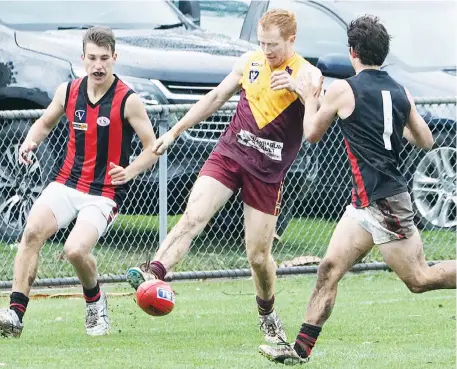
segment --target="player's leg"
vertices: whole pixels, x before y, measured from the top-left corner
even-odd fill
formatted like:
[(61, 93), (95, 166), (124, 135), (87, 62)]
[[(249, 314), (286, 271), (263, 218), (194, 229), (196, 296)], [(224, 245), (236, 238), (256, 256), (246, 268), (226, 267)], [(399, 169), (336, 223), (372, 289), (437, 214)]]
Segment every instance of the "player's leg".
[(350, 206), (337, 225), (335, 229), (326, 253), (319, 265), (316, 284), (313, 290), (306, 310), (305, 319), (293, 345), (285, 345), (281, 347), (273, 347), (262, 345), (259, 349), (260, 353), (272, 360), (289, 364), (299, 363), (307, 361), (323, 326), (330, 316), (335, 302), (338, 283), (351, 267), (371, 250), (373, 246), (373, 236), (360, 225), (357, 218), (353, 213), (357, 211)]
[(267, 342), (276, 342), (287, 339), (285, 333), (274, 307), (274, 290), (276, 275), (276, 265), (271, 252), (282, 195), (282, 183), (266, 183), (244, 171), (242, 178), (242, 197), (244, 204), (245, 230), (245, 239), (247, 256), (251, 269), (256, 292), (256, 300), (258, 308), (260, 327)]
[(383, 226), (391, 232), (391, 237), (385, 239), (380, 242), (378, 246), (382, 254), (385, 261), (389, 266), (400, 278), (412, 292), (419, 293), (439, 289), (456, 289), (456, 261), (450, 261), (437, 264), (430, 267), (425, 260), (421, 238), (413, 222), (413, 214), (410, 196), (407, 192), (398, 195), (377, 201), (373, 208), (374, 214)]
[(137, 289), (142, 282), (151, 278), (164, 279), (167, 272), (175, 266), (187, 253), (193, 240), (204, 228), (217, 211), (228, 201), (238, 187), (236, 175), (232, 170), (230, 160), (213, 153), (203, 167), (198, 178), (191, 191), (186, 209), (178, 222), (167, 235), (155, 255), (152, 262), (147, 262), (138, 267), (130, 268), (127, 273), (127, 280), (133, 288)]
[(60, 186), (63, 186), (52, 182), (42, 193), (31, 208), (23, 234), (15, 257), (13, 282), (12, 291), (10, 298), (10, 308), (0, 310), (0, 336), (20, 336), (23, 327), (22, 320), (28, 304), (30, 289), (36, 277), (38, 267), (40, 250), (47, 239), (51, 237), (60, 228), (67, 226), (74, 217), (76, 212), (67, 199), (65, 189)]
[(104, 335), (109, 333), (110, 325), (108, 315), (107, 300), (105, 294), (101, 291), (97, 278), (98, 274), (97, 269), (97, 263), (92, 251), (98, 240), (112, 223), (117, 213), (117, 207), (114, 201), (100, 196), (96, 196), (80, 193), (74, 190), (74, 200), (78, 207), (79, 211), (76, 223), (65, 243), (64, 249), (67, 259), (72, 265), (83, 287), (83, 293), (86, 303), (86, 319), (85, 323), (87, 335), (95, 336)]
[(197, 180), (191, 192), (186, 209), (184, 213), (176, 225), (167, 236), (155, 255), (154, 260), (160, 260), (167, 271), (173, 268), (175, 264), (181, 260), (187, 252), (193, 240), (204, 228), (217, 211), (230, 199), (234, 191), (216, 179), (210, 176), (202, 175)]
[(274, 307), (274, 291), (276, 275), (276, 264), (273, 258), (271, 251), (277, 220), (277, 216), (265, 213), (245, 204), (244, 210), (245, 222), (245, 236), (247, 257), (251, 268), (256, 294), (256, 300), (258, 308), (260, 329), (263, 331), (264, 337), (267, 342), (276, 343), (287, 339), (281, 322)]
[(456, 289), (456, 260), (436, 264), (430, 267), (425, 260), (422, 242), (419, 234), (416, 230), (413, 236), (407, 239), (386, 243), (378, 246), (386, 263), (399, 277), (413, 293), (421, 293), (438, 289)]

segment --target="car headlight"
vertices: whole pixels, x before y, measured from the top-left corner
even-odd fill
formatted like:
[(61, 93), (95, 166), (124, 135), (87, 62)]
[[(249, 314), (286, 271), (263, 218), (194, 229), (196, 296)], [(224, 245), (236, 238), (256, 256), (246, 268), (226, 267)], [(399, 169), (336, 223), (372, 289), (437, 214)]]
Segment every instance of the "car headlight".
[[(138, 94), (142, 101), (146, 105), (151, 105), (168, 104), (167, 100), (163, 94), (151, 81), (147, 79), (139, 78), (128, 76), (118, 75), (118, 77), (134, 91)], [(87, 74), (85, 70), (81, 68), (73, 68), (72, 71), (75, 78), (80, 78), (86, 76)]]

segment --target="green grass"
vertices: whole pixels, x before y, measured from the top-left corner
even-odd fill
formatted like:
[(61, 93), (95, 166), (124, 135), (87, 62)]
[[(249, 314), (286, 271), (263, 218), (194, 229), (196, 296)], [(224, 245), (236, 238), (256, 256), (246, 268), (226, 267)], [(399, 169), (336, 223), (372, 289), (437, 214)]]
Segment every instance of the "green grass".
[[(182, 282), (173, 284), (177, 297), (175, 310), (167, 317), (153, 318), (144, 313), (134, 304), (133, 297), (109, 297), (109, 307), (113, 333), (105, 337), (86, 337), (84, 330), (84, 304), (82, 299), (49, 299), (31, 300), (25, 319), (25, 327), (21, 339), (0, 339), (0, 366), (17, 369), (85, 367), (110, 369), (141, 368), (179, 369), (184, 368), (279, 368), (257, 353), (258, 345), (263, 343), (258, 329), (252, 280)], [(456, 362), (455, 290), (433, 291), (422, 295), (412, 295), (394, 275), (386, 272), (347, 275), (340, 284), (337, 301), (333, 314), (322, 332), (307, 368), (343, 369), (370, 368), (410, 369), (455, 368)], [(278, 277), (276, 305), (290, 339), (294, 337), (302, 321), (305, 306), (316, 276)], [(104, 291), (127, 292), (125, 285), (104, 285)], [(0, 299), (0, 306), (7, 306), (7, 299), (4, 294)], [(80, 292), (80, 287), (75, 287), (69, 291)], [(57, 290), (45, 290), (47, 294)]]
[[(134, 216), (122, 215), (116, 222), (108, 237), (100, 242), (94, 250), (98, 263), (99, 271), (101, 275), (122, 274), (130, 267), (145, 260), (148, 254), (152, 255), (159, 245), (159, 236), (158, 232), (159, 224), (158, 217), (152, 216)], [(194, 242), (189, 253), (183, 261), (176, 266), (176, 271), (212, 270), (221, 269), (244, 268), (248, 267), (243, 241), (243, 235), (229, 229), (227, 233), (202, 233)], [(325, 252), (336, 222), (317, 218), (296, 218), (291, 221), (282, 237), (281, 242), (274, 242), (273, 253), (278, 263), (304, 255), (323, 256)], [(456, 232), (444, 231), (422, 231), (426, 260), (456, 259)], [(47, 278), (66, 277), (74, 275), (71, 267), (61, 256), (63, 248), (62, 242), (48, 242), (43, 249), (41, 261), (38, 273), (39, 278)], [(16, 250), (13, 245), (0, 245), (0, 280), (11, 280), (13, 271), (13, 260)], [(373, 252), (364, 260), (368, 261), (383, 261), (379, 253), (375, 247)], [(169, 216), (168, 221), (168, 229), (173, 228), (180, 216)]]

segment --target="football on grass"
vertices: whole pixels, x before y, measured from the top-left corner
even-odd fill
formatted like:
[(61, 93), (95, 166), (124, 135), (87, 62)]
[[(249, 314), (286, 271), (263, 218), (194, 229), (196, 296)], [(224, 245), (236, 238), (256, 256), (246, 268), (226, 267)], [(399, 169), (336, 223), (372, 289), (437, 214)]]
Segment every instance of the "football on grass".
[(143, 311), (152, 316), (163, 316), (168, 314), (174, 309), (175, 299), (174, 291), (168, 283), (160, 280), (151, 280), (143, 283), (139, 286), (136, 292), (137, 303)]

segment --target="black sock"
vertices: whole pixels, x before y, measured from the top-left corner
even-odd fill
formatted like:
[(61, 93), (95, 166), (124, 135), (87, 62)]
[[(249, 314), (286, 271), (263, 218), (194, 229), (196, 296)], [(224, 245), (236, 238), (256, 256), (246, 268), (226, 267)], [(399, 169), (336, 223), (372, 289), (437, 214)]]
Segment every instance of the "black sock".
[(301, 328), (300, 332), (297, 336), (294, 347), (295, 350), (300, 357), (305, 358), (309, 357), (322, 328), (321, 327), (304, 323)]
[(271, 299), (267, 301), (263, 300), (258, 296), (256, 296), (256, 300), (257, 302), (259, 315), (267, 315), (271, 313), (272, 313), (274, 306), (274, 299), (275, 301), (274, 294)]
[(10, 296), (10, 309), (15, 311), (18, 316), (21, 323), (27, 307), (29, 300), (27, 296), (22, 293), (18, 292), (12, 292)]
[(83, 287), (83, 292), (86, 303), (93, 303), (99, 301), (101, 292), (100, 291), (99, 283), (97, 282), (96, 286), (95, 287), (91, 289), (87, 289)]
[(159, 261), (154, 261), (152, 262), (151, 262), (149, 267), (149, 271), (155, 275), (157, 279), (162, 280), (164, 280), (165, 277), (167, 272), (165, 268), (161, 262)]

